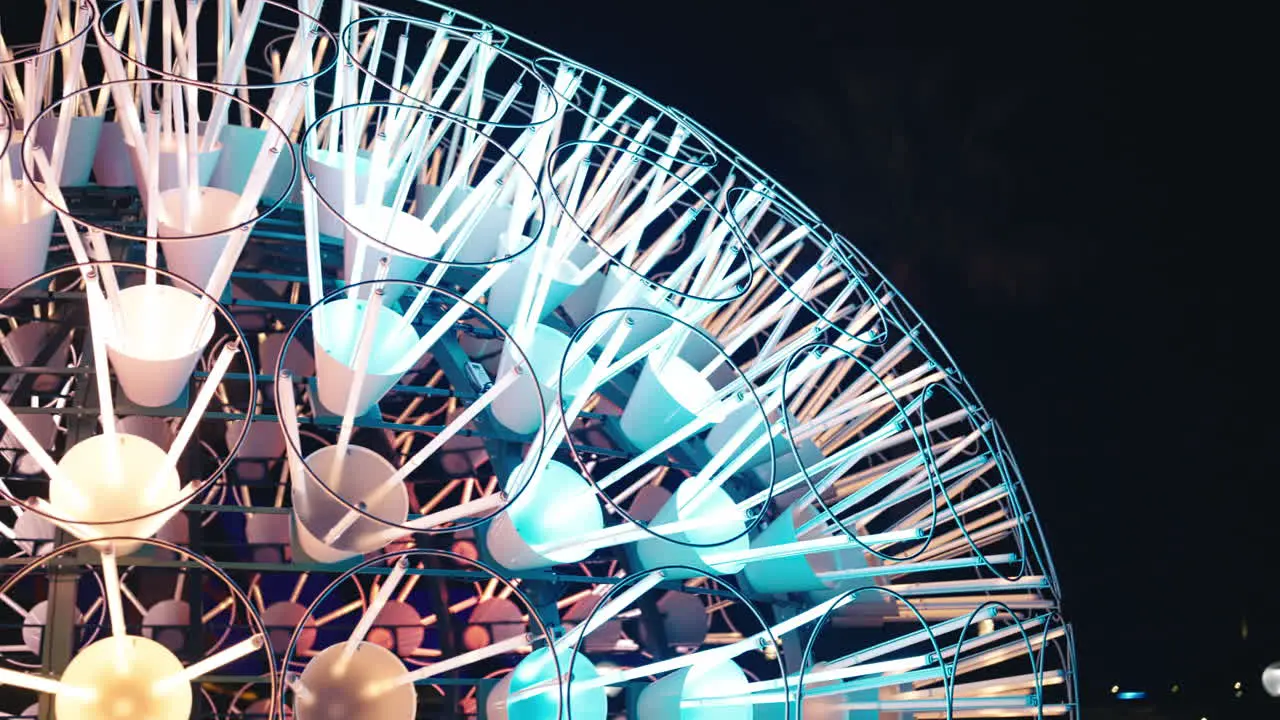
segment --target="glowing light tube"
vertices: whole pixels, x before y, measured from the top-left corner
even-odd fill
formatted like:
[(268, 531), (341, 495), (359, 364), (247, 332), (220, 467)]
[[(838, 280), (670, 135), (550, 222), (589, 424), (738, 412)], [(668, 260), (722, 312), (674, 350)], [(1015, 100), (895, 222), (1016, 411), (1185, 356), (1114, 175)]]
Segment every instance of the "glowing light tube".
[(105, 598), (111, 622), (113, 637), (121, 642), (115, 643), (118, 664), (123, 668), (128, 667), (131, 661), (128, 643), (123, 639), (127, 637), (127, 630), (124, 616), (123, 599), (114, 543), (110, 543), (100, 550), (105, 588)]
[[(913, 573), (983, 566), (985, 560), (979, 556), (962, 558), (921, 562), (915, 562), (818, 572), (816, 576), (825, 581), (839, 581), (873, 577), (903, 575)], [(994, 565), (1017, 562), (1019, 556), (1011, 553), (986, 557), (985, 562)]]
[[(970, 623), (970, 616), (969, 614), (943, 621), (900, 637), (883, 642), (826, 664), (828, 668), (848, 667), (919, 643), (928, 642), (931, 637), (940, 637), (960, 629)], [(994, 618), (999, 612), (995, 607), (988, 607), (973, 615), (972, 623)]]
[(466, 517), (471, 517), (495, 510), (507, 502), (509, 496), (504, 492), (498, 491), (477, 499), (466, 502), (445, 510), (423, 515), (408, 521), (404, 525), (417, 530), (425, 530)]
[(58, 680), (41, 676), (0, 668), (0, 685), (6, 685), (28, 689), (37, 692), (55, 695), (63, 694), (87, 699), (91, 699), (95, 694), (92, 689), (68, 685)]
[[(824, 710), (849, 711), (878, 711), (894, 714), (915, 711), (944, 711), (948, 709), (946, 699), (930, 699), (926, 700), (855, 700), (822, 706)], [(965, 698), (953, 698), (951, 708), (958, 711), (1025, 709), (1027, 716), (1035, 716), (1039, 706), (1034, 695)], [(793, 690), (787, 694), (777, 691), (748, 695), (701, 698), (693, 698), (682, 701), (680, 705), (682, 709), (703, 708), (794, 702), (798, 694)], [(840, 685), (837, 694), (850, 692), (855, 689)], [(895, 677), (909, 681), (912, 676), (904, 674)], [(806, 698), (816, 696), (811, 692), (806, 692)], [(991, 717), (1006, 717), (1003, 713)], [(1053, 706), (1045, 705), (1046, 710)]]
[(468, 665), (501, 655), (517, 651), (530, 645), (534, 637), (527, 632), (435, 663), (430, 664), (410, 672), (405, 673), (381, 683), (370, 684), (365, 692), (367, 697), (372, 697), (398, 686), (437, 676)]
[[(716, 663), (735, 658), (744, 653), (759, 648), (762, 641), (779, 638), (821, 617), (826, 613), (842, 607), (852, 601), (852, 595), (843, 594), (815, 606), (775, 625), (731, 644), (650, 663), (633, 668), (601, 674), (597, 677), (574, 682), (576, 692), (588, 689), (618, 684), (702, 663)], [(539, 694), (556, 691), (559, 687), (559, 680), (553, 680), (530, 686), (512, 694), (509, 699), (510, 703)]]
[(72, 535), (82, 540), (96, 539), (104, 536), (95, 528), (77, 523), (60, 519), (57, 515), (58, 511), (43, 498), (36, 498), (33, 504), (37, 510), (45, 514), (49, 522)]
[(158, 679), (152, 686), (152, 692), (156, 694), (166, 694), (173, 686), (193, 681), (205, 674), (222, 667), (263, 648), (265, 644), (265, 637), (261, 634), (256, 634), (203, 660), (186, 667), (181, 672)]
[[(454, 436), (477, 415), (491, 404), (495, 398), (508, 388), (523, 371), (518, 365), (510, 372), (505, 374), (452, 421), (425, 446), (417, 452), (397, 471), (369, 494), (363, 501), (367, 505), (372, 506), (377, 504), (385, 494), (404, 482), (410, 475)], [(359, 513), (353, 510), (348, 511), (330, 533), (334, 538), (326, 537), (325, 542), (329, 544), (359, 518)], [(433, 524), (421, 526), (425, 529), (449, 520), (440, 520)], [(457, 517), (463, 517), (473, 513), (467, 512)], [(424, 515), (419, 521), (433, 515)]]
[(393, 566), (390, 573), (380, 587), (378, 592), (360, 619), (347, 641), (338, 660), (337, 674), (342, 674), (347, 665), (354, 656), (356, 650), (365, 637), (386, 604), (393, 596), (408, 567), (407, 558), (401, 557)]
[[(263, 8), (263, 0), (246, 0), (235, 27), (231, 35), (234, 39), (225, 63), (221, 67), (220, 84), (227, 85), (234, 83), (245, 63), (254, 32), (259, 25), (258, 20)], [(228, 118), (230, 97), (221, 94), (216, 97), (205, 134), (201, 152), (210, 152)]]
[(23, 448), (37, 463), (49, 478), (51, 482), (56, 482), (69, 487), (73, 486), (71, 482), (44, 449), (39, 442), (30, 432), (4, 400), (0, 396), (0, 423), (16, 438)]
[[(101, 294), (101, 289), (97, 281), (97, 267), (85, 272), (85, 284), (91, 330), (91, 343), (95, 366), (95, 381), (97, 385), (103, 434), (107, 438), (108, 480), (117, 486), (121, 481), (122, 472), (117, 439), (116, 421), (106, 345), (112, 321), (112, 315)], [(83, 264), (90, 261), (85, 246), (72, 220), (62, 213), (57, 213), (77, 262)], [(43, 150), (39, 147), (34, 154), (34, 160), (45, 177), (53, 177), (53, 171)], [(55, 183), (46, 183), (46, 190), (54, 202), (66, 208), (66, 202)]]
[(198, 425), (229, 368), (231, 362), (239, 350), (238, 343), (230, 343), (223, 348), (184, 418), (179, 430), (170, 445), (164, 466), (156, 473), (156, 478), (163, 477), (173, 470), (194, 434)]
[[(449, 330), (453, 328), (457, 319), (467, 312), (477, 300), (504, 275), (511, 265), (511, 261), (505, 261), (492, 266), (463, 296), (464, 302), (457, 302), (413, 346), (396, 366), (404, 366), (413, 362), (420, 358)], [(430, 289), (423, 288), (418, 294), (405, 313), (405, 317), (411, 320), (415, 318), (432, 294)]]
[(582, 534), (575, 538), (557, 543), (550, 543), (534, 546), (536, 551), (543, 554), (557, 553), (576, 548), (589, 549), (593, 552), (600, 549), (652, 538), (656, 535), (663, 536), (709, 527), (715, 527), (737, 521), (743, 521), (746, 517), (740, 512), (729, 513), (712, 511), (703, 513), (697, 516), (671, 522), (652, 524), (645, 526), (638, 523), (625, 522), (596, 531)]
[(467, 517), (472, 517), (497, 510), (505, 504), (509, 498), (505, 492), (499, 491), (480, 498), (440, 511), (423, 515), (407, 521), (398, 527), (389, 527), (381, 532), (381, 542), (389, 543), (411, 532), (427, 530)]
[[(797, 674), (784, 678), (748, 683), (744, 692), (738, 692), (731, 695), (709, 696), (688, 699), (681, 702), (681, 708), (726, 706), (781, 701), (781, 694), (769, 692), (786, 688), (789, 695), (794, 698), (800, 685), (801, 675)], [(927, 656), (917, 656), (837, 669), (813, 669), (804, 673), (803, 684), (806, 688), (811, 685), (823, 684), (855, 677), (863, 677), (885, 673), (900, 673), (921, 668), (931, 664)], [(895, 675), (905, 681), (909, 679), (902, 675)]]
[(292, 446), (287, 453), (292, 486), (305, 509), (308, 497), (306, 488), (309, 482), (301, 454), (301, 440), (292, 373), (286, 369), (281, 371), (277, 384), (279, 395), (277, 411), (281, 418), (285, 431), (289, 436)]
[(665, 574), (661, 571), (655, 571), (637, 581), (602, 607), (597, 609), (589, 625), (585, 622), (580, 624), (556, 641), (554, 650), (557, 655), (573, 647), (581, 637), (589, 634), (610, 621), (644, 594), (655, 587), (665, 579)]
[(843, 535), (820, 538), (730, 552), (711, 553), (704, 556), (704, 561), (711, 566), (754, 562), (816, 552), (830, 552), (862, 543), (866, 545), (891, 544), (921, 539), (924, 534), (919, 530), (910, 530), (858, 536), (856, 540)]
[[(551, 462), (555, 448), (559, 445), (588, 400), (603, 381), (606, 369), (630, 331), (632, 324), (629, 320), (617, 329), (604, 348), (596, 362), (589, 365), (586, 377), (579, 387), (570, 389), (573, 394), (570, 404), (561, 423), (556, 423), (550, 427), (540, 427), (538, 432), (540, 439), (535, 438), (535, 446), (541, 443), (542, 451), (536, 464), (520, 464), (521, 473), (513, 480), (513, 487), (520, 487), (530, 479), (539, 477)], [(570, 371), (556, 373), (557, 386), (561, 376), (572, 377), (571, 373), (577, 370), (577, 363), (585, 359), (585, 355), (577, 358), (574, 363), (566, 366)]]
[[(332, 491), (337, 492), (342, 480), (342, 472), (354, 427), (355, 414), (366, 375), (377, 323), (378, 314), (382, 307), (383, 295), (379, 286), (367, 300), (361, 326), (361, 331), (351, 359), (352, 375), (351, 385), (348, 389), (331, 471)], [(389, 258), (383, 256), (379, 262), (375, 277), (377, 281), (385, 280), (389, 267)]]

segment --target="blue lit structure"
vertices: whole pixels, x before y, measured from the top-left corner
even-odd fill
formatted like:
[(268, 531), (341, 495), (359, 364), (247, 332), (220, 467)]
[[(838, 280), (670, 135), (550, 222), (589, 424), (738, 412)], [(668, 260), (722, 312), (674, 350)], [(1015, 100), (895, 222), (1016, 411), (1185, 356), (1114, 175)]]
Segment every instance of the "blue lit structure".
[[(194, 702), (192, 714), (320, 717), (318, 706), (347, 697), (346, 713), (395, 717), (896, 718), (1077, 716), (1072, 630), (1058, 614), (1060, 590), (1040, 525), (1005, 436), (927, 323), (853, 245), (751, 161), (685, 114), (501, 27), (434, 3), (415, 3), (410, 15), (355, 1), (297, 8), (273, 1), (238, 3), (219, 24), (261, 11), (268, 33), (244, 78), (227, 82), (219, 65), (184, 75), (120, 42), (103, 59), (145, 64), (166, 82), (211, 85), (210, 97), (248, 97), (271, 126), (225, 125), (221, 183), (245, 191), (264, 176), (258, 220), (226, 229), (233, 264), (216, 306), (234, 321), (202, 343), (188, 392), (163, 408), (132, 401), (122, 387), (94, 382), (93, 277), (68, 269), (66, 282), (20, 284), (0, 298), (7, 319), (3, 399), (32, 440), (6, 442), (3, 526), (11, 574), (0, 614), (1, 669), (58, 676), (92, 641), (110, 632), (102, 557), (82, 538), (75, 564), (43, 562), (47, 552), (87, 533), (74, 516), (47, 516), (51, 481), (30, 442), (58, 457), (98, 432), (105, 387), (123, 428), (166, 448), (203, 387), (218, 388), (178, 466), (184, 479), (204, 478), (177, 519), (160, 530), (192, 554), (136, 553), (119, 581), (138, 606), (120, 617), (135, 628), (183, 627), (193, 662), (236, 638), (261, 634), (269, 658), (239, 659), (200, 678), (214, 709)], [(115, 258), (149, 264), (147, 187), (106, 187), (101, 172), (84, 188), (64, 188), (58, 212), (95, 228)], [(224, 578), (244, 607), (202, 645), (223, 598), (202, 581)], [(101, 29), (131, 26), (127, 1), (76, 17)], [(75, 264), (73, 229), (59, 223), (45, 267)], [(143, 610), (181, 595), (186, 609), (160, 622)], [(31, 139), (16, 144), (27, 181), (38, 173)], [(0, 710), (20, 713), (35, 696), (21, 695)], [(157, 33), (192, 25), (152, 18)], [(146, 154), (134, 144), (135, 172), (146, 175)], [(311, 61), (289, 75), (295, 46)], [(226, 344), (246, 350), (218, 369)]]

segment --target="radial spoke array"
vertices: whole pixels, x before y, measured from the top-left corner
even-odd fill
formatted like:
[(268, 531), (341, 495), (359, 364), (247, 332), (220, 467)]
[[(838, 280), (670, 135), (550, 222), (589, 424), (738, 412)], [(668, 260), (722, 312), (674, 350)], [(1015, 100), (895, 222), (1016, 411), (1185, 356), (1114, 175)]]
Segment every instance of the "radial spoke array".
[(1078, 714), (1072, 632), (1060, 614), (1054, 565), (1005, 435), (916, 310), (857, 250), (772, 178), (693, 119), (629, 86), (478, 18), (426, 1), (411, 16), (354, 0), (49, 0), (37, 35), (0, 38), (0, 584), (0, 713), (33, 714), (47, 695), (57, 717), (279, 717), (478, 718), (873, 718), (1043, 717)]

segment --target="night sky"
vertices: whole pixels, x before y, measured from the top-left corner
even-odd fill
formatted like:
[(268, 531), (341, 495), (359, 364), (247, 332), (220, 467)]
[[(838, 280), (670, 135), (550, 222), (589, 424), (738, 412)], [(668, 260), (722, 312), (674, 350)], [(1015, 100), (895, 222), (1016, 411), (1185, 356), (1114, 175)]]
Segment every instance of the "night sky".
[[(1177, 189), (1233, 141), (1209, 130), (1219, 80), (1204, 59), (1223, 48), (1204, 16), (1178, 16), (1168, 7), (1008, 6), (855, 4), (801, 0), (782, 3), (652, 0), (642, 5), (561, 0), (534, 3), (471, 0), (454, 4), (609, 73), (696, 117), (775, 176), (860, 247), (894, 280), (929, 321), (1007, 432), (1031, 489), (1061, 576), (1066, 614), (1077, 628), (1082, 694), (1105, 705), (1111, 684), (1161, 695), (1180, 682), (1185, 704), (1259, 697), (1261, 668), (1280, 657), (1273, 557), (1278, 535), (1271, 443), (1277, 424), (1265, 416), (1274, 383), (1265, 348), (1248, 342), (1274, 328), (1263, 276), (1271, 237), (1233, 231), (1238, 210), (1218, 210), (1211, 201), (1241, 179), (1223, 175), (1192, 201)], [(1231, 699), (1235, 681), (1243, 681), (1247, 698)]]

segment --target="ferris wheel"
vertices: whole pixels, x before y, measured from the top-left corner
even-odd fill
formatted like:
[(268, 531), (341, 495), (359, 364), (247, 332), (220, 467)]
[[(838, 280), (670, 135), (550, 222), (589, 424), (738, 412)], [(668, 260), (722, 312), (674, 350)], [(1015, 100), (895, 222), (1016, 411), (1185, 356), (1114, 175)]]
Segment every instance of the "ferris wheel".
[(479, 18), (424, 0), (409, 15), (357, 0), (83, 1), (49, 4), (40, 36), (0, 38), (0, 148), (10, 164), (0, 166), (0, 601), (0, 714), (46, 718), (358, 718), (835, 720), (1078, 716), (1074, 651), (1049, 550), (1006, 436), (926, 322), (851, 242), (708, 128), (637, 89)]

